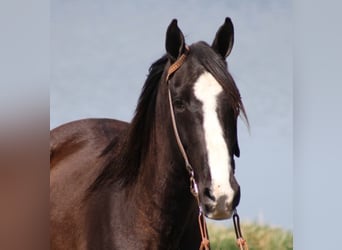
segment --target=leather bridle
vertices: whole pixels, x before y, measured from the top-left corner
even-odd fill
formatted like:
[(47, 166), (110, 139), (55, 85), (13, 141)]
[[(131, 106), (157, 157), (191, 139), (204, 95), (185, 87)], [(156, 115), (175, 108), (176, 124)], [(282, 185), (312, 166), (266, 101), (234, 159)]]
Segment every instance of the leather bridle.
[[(167, 71), (166, 80), (168, 87), (168, 97), (170, 109), (172, 126), (174, 132), (178, 147), (181, 153), (184, 160), (186, 169), (189, 174), (190, 186), (190, 190), (192, 194), (196, 199), (199, 210), (198, 221), (202, 240), (200, 245), (199, 250), (210, 250), (209, 244), (210, 245), (209, 239), (207, 233), (207, 227), (206, 223), (200, 203), (199, 198), (197, 182), (196, 182), (193, 169), (189, 161), (189, 159), (185, 150), (178, 131), (172, 100), (171, 92), (170, 79), (171, 75), (177, 71), (181, 67), (185, 61), (191, 49), (185, 44), (185, 51), (175, 62), (171, 64)], [(236, 232), (237, 242), (241, 250), (245, 249), (249, 249), (245, 240), (242, 236), (239, 223), (239, 218), (237, 213), (235, 209), (233, 217), (235, 232)]]
[(166, 80), (168, 87), (168, 97), (170, 109), (171, 117), (172, 124), (178, 147), (182, 155), (185, 162), (185, 166), (187, 171), (188, 171), (190, 178), (191, 187), (190, 190), (193, 195), (197, 198), (198, 198), (198, 192), (197, 185), (195, 180), (194, 173), (193, 169), (190, 163), (182, 142), (180, 138), (178, 130), (176, 121), (172, 102), (171, 89), (169, 82), (170, 78), (171, 75), (181, 67), (185, 60), (189, 52), (189, 50), (188, 46), (185, 47), (186, 51), (186, 52), (181, 55), (169, 68), (167, 72)]
[(185, 162), (185, 167), (189, 174), (190, 182), (190, 190), (192, 194), (195, 198), (197, 202), (199, 210), (198, 220), (200, 229), (201, 236), (202, 240), (201, 241), (200, 250), (209, 250), (209, 241), (207, 233), (207, 228), (205, 220), (199, 200), (198, 189), (197, 184), (195, 178), (193, 169), (190, 163), (182, 142), (180, 138), (175, 117), (172, 101), (170, 82), (170, 76), (182, 66), (190, 50), (188, 46), (185, 46), (185, 51), (168, 69), (166, 77), (166, 81), (168, 86), (168, 95), (171, 117), (172, 125), (173, 129), (179, 149), (182, 155)]

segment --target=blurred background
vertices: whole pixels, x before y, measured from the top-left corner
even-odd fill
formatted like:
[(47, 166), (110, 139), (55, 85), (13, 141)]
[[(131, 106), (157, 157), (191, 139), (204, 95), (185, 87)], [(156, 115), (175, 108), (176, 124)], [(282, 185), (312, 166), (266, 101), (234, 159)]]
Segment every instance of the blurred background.
[[(112, 117), (131, 120), (136, 101), (150, 64), (164, 52), (164, 37), (167, 25), (176, 16), (189, 44), (200, 39), (210, 43), (217, 29), (223, 22), (225, 16), (231, 16), (235, 24), (236, 44), (227, 62), (238, 84), (248, 112), (251, 125), (251, 133), (242, 122), (239, 132), (242, 155), (238, 161), (237, 172), (243, 195), (239, 208), (242, 219), (257, 221), (294, 229), (294, 249), (336, 249), (340, 235), (342, 203), (340, 198), (341, 182), (341, 142), (342, 138), (341, 99), (342, 31), (341, 0), (315, 1), (310, 0), (282, 1), (189, 1), (126, 3), (118, 1), (32, 0), (0, 1), (0, 210), (0, 250), (31, 250), (49, 249), (49, 129), (71, 120), (89, 117)], [(51, 90), (51, 123), (49, 127), (49, 85)], [(224, 221), (224, 225), (231, 225), (231, 221)], [(292, 205), (294, 214), (292, 223)]]
[[(250, 131), (243, 121), (239, 120), (239, 140), (241, 155), (237, 162), (236, 176), (241, 186), (242, 196), (238, 209), (242, 221), (266, 224), (293, 230), (292, 211), (293, 171), (293, 136), (292, 33), (291, 2), (278, 0), (234, 1), (221, 0), (215, 1), (194, 0), (166, 1), (148, 0), (144, 1), (80, 0), (51, 0), (50, 54), (51, 58), (50, 111), (50, 129), (70, 121), (84, 118), (97, 117), (113, 118), (130, 121), (133, 116), (136, 104), (150, 64), (165, 53), (164, 42), (166, 29), (172, 19), (176, 18), (188, 44), (202, 40), (211, 44), (217, 30), (227, 16), (231, 17), (235, 28), (235, 43), (231, 54), (227, 59), (230, 70), (240, 90), (250, 123)], [(232, 221), (218, 222), (223, 225), (232, 226)]]

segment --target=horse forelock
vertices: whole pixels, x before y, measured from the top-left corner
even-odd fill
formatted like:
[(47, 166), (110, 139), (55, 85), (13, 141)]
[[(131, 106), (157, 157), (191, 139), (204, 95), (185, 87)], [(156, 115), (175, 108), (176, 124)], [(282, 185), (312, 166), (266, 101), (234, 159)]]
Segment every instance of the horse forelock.
[(248, 125), (248, 120), (243, 103), (241, 98), (240, 93), (233, 78), (227, 69), (227, 62), (221, 57), (205, 42), (201, 41), (201, 42), (196, 43), (190, 47), (192, 52), (199, 64), (203, 66), (207, 72), (209, 72), (223, 88), (225, 92), (229, 97), (230, 104), (234, 111), (236, 116), (241, 115), (245, 119)]

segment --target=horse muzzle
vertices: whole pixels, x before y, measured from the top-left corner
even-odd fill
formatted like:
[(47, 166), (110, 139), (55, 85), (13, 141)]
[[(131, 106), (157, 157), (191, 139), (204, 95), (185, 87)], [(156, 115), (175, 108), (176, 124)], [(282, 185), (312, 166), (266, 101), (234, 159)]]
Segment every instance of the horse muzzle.
[(240, 187), (238, 186), (237, 190), (232, 193), (229, 196), (225, 193), (220, 193), (216, 195), (208, 189), (205, 189), (203, 202), (201, 203), (202, 209), (204, 213), (205, 216), (210, 219), (219, 220), (227, 219), (231, 218), (235, 209), (238, 205), (240, 200)]

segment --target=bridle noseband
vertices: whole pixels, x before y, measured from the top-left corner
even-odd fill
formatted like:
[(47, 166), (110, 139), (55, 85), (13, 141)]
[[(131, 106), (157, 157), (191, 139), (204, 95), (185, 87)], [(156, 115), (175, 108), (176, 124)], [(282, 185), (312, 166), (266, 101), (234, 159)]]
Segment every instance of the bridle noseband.
[[(186, 169), (189, 174), (190, 186), (190, 190), (192, 194), (196, 199), (199, 210), (198, 220), (199, 224), (202, 241), (199, 250), (209, 250), (209, 246), (210, 242), (207, 233), (207, 228), (206, 223), (200, 203), (199, 198), (197, 182), (196, 182), (193, 169), (190, 163), (179, 134), (175, 117), (172, 101), (170, 82), (170, 77), (182, 66), (186, 59), (191, 49), (185, 44), (185, 51), (175, 62), (171, 64), (167, 71), (166, 80), (168, 87), (168, 95), (171, 117), (172, 125), (173, 129), (176, 139), (178, 147), (181, 153), (184, 160)], [(233, 217), (235, 232), (236, 232), (237, 242), (241, 250), (245, 249), (248, 250), (247, 244), (245, 240), (242, 236), (239, 223), (239, 217), (235, 209)]]

